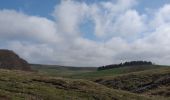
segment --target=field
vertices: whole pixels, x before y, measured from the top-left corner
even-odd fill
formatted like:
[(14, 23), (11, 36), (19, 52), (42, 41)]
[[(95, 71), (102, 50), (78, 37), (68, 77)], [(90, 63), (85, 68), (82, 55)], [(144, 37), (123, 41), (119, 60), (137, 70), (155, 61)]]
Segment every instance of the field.
[(34, 69), (37, 68), (38, 72), (47, 75), (51, 76), (67, 78), (72, 79), (80, 79), (92, 81), (96, 83), (98, 83), (111, 89), (121, 90), (126, 91), (129, 93), (142, 94), (148, 97), (157, 98), (161, 99), (159, 100), (170, 99), (170, 91), (169, 93), (170, 87), (169, 85), (170, 81), (170, 68), (169, 66), (153, 65), (142, 65), (140, 66), (132, 66), (116, 68), (106, 70), (102, 70), (98, 71), (97, 68), (92, 68), (86, 67), (88, 68), (74, 67), (65, 67), (57, 66), (59, 67), (45, 66), (33, 66)]
[(154, 98), (147, 97), (140, 95), (136, 95), (136, 94), (123, 91), (119, 90), (111, 89), (104, 86), (91, 81), (83, 80), (60, 78), (47, 76), (33, 72), (16, 71), (4, 70), (0, 69), (0, 100), (154, 100)]
[(116, 76), (112, 76), (100, 78), (96, 79), (95, 82), (102, 84), (110, 88), (117, 89), (119, 89), (132, 92), (135, 93), (140, 93), (151, 96), (160, 96), (165, 97), (170, 99), (170, 68), (166, 67), (164, 68), (159, 68), (145, 71), (135, 72), (124, 74)]
[(39, 72), (40, 73), (41, 73), (52, 76), (63, 77), (69, 77), (71, 76), (85, 73), (92, 72), (96, 71), (98, 69), (95, 67), (78, 67), (66, 66), (52, 65), (46, 65), (32, 64), (31, 66), (33, 67), (31, 68)]
[(14, 70), (10, 70), (0, 69), (0, 100), (170, 100), (170, 67), (166, 66), (151, 65), (149, 66), (132, 66), (119, 68), (115, 68), (107, 70), (98, 71), (97, 68), (89, 67), (71, 67), (52, 65), (38, 65), (32, 64), (33, 72)]
[(125, 74), (126, 73), (142, 71), (147, 70), (159, 68), (164, 67), (166, 66), (154, 65), (150, 65), (144, 66), (146, 65), (142, 66), (143, 65), (139, 66), (130, 66), (126, 67), (116, 68), (105, 70), (97, 71), (97, 68), (95, 67), (68, 67), (58, 66), (54, 65), (56, 66), (44, 65), (32, 65), (33, 70), (34, 69), (39, 71), (37, 72), (43, 73), (47, 75), (61, 77), (69, 78), (82, 79), (94, 79), (100, 77), (109, 76), (113, 76), (121, 74)]

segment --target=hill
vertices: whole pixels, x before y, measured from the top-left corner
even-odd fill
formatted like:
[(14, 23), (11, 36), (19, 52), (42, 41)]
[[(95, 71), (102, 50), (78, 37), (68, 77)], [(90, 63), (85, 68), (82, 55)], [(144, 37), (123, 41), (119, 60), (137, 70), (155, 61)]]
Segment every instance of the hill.
[(98, 70), (90, 72), (75, 74), (74, 74), (68, 77), (73, 78), (84, 79), (88, 79), (92, 80), (100, 77), (115, 76), (119, 75), (133, 72), (137, 72), (149, 70), (160, 68), (165, 67), (167, 66), (155, 65), (137, 65), (139, 66), (134, 66), (122, 67), (109, 69), (103, 70)]
[(34, 64), (30, 64), (30, 65), (33, 70), (37, 70), (40, 74), (41, 73), (52, 76), (63, 77), (69, 77), (75, 75), (84, 73), (93, 72), (97, 70), (97, 68), (95, 67), (80, 67), (66, 66), (54, 65), (50, 65)]
[(146, 94), (152, 96), (154, 95), (159, 96), (157, 95), (162, 96), (170, 99), (170, 67), (165, 67), (167, 68), (161, 68), (150, 70), (138, 72), (129, 73), (121, 75), (115, 76), (105, 77), (96, 79), (95, 82), (102, 84), (110, 88), (124, 90), (129, 91), (135, 93), (141, 93)]
[(15, 69), (20, 70), (31, 71), (31, 67), (30, 66), (27, 62), (26, 60), (25, 62), (25, 60), (21, 58), (16, 54), (12, 51), (8, 50), (0, 49), (0, 68), (9, 69)]
[(167, 67), (168, 66), (160, 65), (143, 65), (129, 66), (125, 67), (127, 66), (122, 67), (109, 69), (105, 70), (98, 70), (97, 71), (98, 67), (78, 67), (68, 66), (52, 65), (33, 64), (30, 64), (30, 65), (33, 70), (37, 70), (40, 74), (41, 73), (52, 76), (61, 77), (69, 78), (84, 79), (91, 79), (89, 80), (93, 79), (106, 76), (112, 76), (128, 73), (142, 71), (148, 70), (155, 69), (163, 67)]
[(59, 78), (55, 77), (51, 77), (40, 74), (33, 72), (28, 72), (13, 70), (14, 71), (8, 70), (2, 70), (1, 68), (0, 73), (0, 99), (3, 100), (155, 100), (155, 98), (145, 97), (147, 96), (137, 95), (132, 93), (124, 92), (125, 91), (111, 89), (99, 84), (95, 83), (91, 81), (83, 80)]

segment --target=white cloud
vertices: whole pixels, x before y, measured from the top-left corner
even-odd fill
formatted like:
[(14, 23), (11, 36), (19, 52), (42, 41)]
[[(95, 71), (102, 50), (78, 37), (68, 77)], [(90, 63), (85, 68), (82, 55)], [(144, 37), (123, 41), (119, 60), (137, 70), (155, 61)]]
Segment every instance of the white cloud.
[(25, 40), (25, 39), (29, 40), (33, 41), (32, 40), (44, 42), (53, 42), (60, 41), (59, 34), (55, 34), (57, 33), (56, 24), (48, 19), (40, 17), (33, 16), (29, 16), (20, 12), (17, 12), (13, 10), (1, 10), (0, 13), (0, 29), (1, 39), (18, 39)]
[(166, 24), (166, 23), (170, 23), (170, 5), (164, 5), (163, 7), (159, 9), (157, 13), (155, 13), (155, 18), (152, 23), (153, 23), (153, 24), (155, 27)]
[(87, 15), (85, 15), (86, 13), (87, 10), (88, 12), (88, 8), (86, 4), (84, 3), (75, 2), (70, 0), (66, 1), (62, 1), (61, 4), (56, 6), (55, 9), (54, 13), (53, 14), (56, 19), (56, 21), (57, 21), (59, 25), (60, 31), (70, 36), (75, 35), (73, 36), (77, 36), (77, 35), (79, 32), (79, 28), (80, 22), (84, 21), (83, 20), (83, 17)]
[[(127, 36), (132, 37), (132, 36), (142, 32), (144, 29), (144, 22), (143, 24), (144, 19), (144, 15), (139, 15), (139, 14), (136, 10), (132, 10), (133, 6), (135, 6), (137, 2), (135, 1), (137, 0), (117, 0), (117, 2), (115, 4), (111, 2), (103, 2), (100, 4), (95, 4), (91, 6), (90, 7), (91, 11), (90, 11), (92, 19), (94, 20), (95, 26), (95, 32), (96, 36), (103, 38), (104, 37), (116, 36), (129, 37)], [(128, 33), (129, 35), (127, 35)], [(131, 36), (129, 36), (130, 34)]]
[(145, 29), (145, 23), (144, 16), (138, 14), (138, 12), (134, 10), (129, 10), (127, 11), (123, 14), (119, 16), (119, 17), (116, 21), (112, 29), (113, 29), (113, 32), (118, 34), (118, 36), (121, 36), (126, 38), (130, 37), (128, 38), (133, 38), (138, 35), (142, 33)]
[(137, 1), (135, 0), (116, 0), (116, 2), (115, 3), (111, 2), (102, 2), (101, 5), (105, 8), (109, 10), (111, 12), (113, 13), (111, 14), (116, 14), (124, 12), (127, 10), (133, 8), (136, 4), (137, 6)]

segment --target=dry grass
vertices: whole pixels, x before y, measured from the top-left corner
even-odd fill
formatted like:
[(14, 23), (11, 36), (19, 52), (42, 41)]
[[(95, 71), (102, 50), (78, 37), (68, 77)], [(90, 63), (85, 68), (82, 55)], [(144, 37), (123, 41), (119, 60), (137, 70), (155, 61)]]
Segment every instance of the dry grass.
[(70, 79), (51, 77), (47, 76), (35, 73), (36, 72), (28, 72), (13, 70), (14, 71), (6, 70), (0, 70), (0, 99), (3, 100), (151, 100), (152, 98), (142, 96), (131, 93), (125, 92), (120, 90), (116, 90), (110, 89), (102, 85), (90, 81), (84, 80)]

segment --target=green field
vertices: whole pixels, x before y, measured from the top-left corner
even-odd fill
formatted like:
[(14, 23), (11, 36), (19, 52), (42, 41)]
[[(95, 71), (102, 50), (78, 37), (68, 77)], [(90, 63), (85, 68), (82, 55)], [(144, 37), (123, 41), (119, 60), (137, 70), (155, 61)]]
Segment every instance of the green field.
[(110, 88), (117, 89), (125, 90), (128, 91), (136, 93), (145, 94), (152, 96), (159, 96), (157, 95), (170, 99), (170, 80), (170, 67), (163, 67), (155, 69), (145, 71), (135, 72), (125, 74), (114, 76), (105, 77), (96, 79), (95, 82), (102, 84)]
[(32, 65), (33, 69), (38, 70), (38, 72), (48, 75), (52, 76), (63, 77), (69, 78), (84, 79), (92, 79), (100, 77), (111, 76), (133, 72), (135, 72), (147, 70), (154, 69), (162, 67), (166, 67), (165, 66), (153, 65), (148, 65), (134, 66), (136, 67), (132, 66), (116, 68), (105, 70), (97, 71), (97, 68), (93, 67), (67, 67), (57, 66), (41, 65)]
[[(166, 100), (170, 99), (169, 93), (170, 87), (169, 88), (170, 82), (170, 68), (169, 66), (157, 65), (148, 65), (132, 66), (128, 66), (124, 67), (116, 68), (111, 69), (103, 70), (98, 71), (97, 68), (92, 68), (88, 67), (84, 68), (80, 67), (64, 67), (60, 66), (34, 65), (33, 68), (34, 69), (38, 71), (38, 73), (42, 73), (41, 74), (50, 76), (67, 78), (72, 79), (80, 79), (92, 81), (96, 83), (98, 83), (111, 89), (115, 89), (119, 91), (121, 90), (126, 91), (128, 91), (128, 93), (133, 93), (133, 92), (137, 94), (139, 90), (142, 91), (141, 93), (148, 98), (149, 97), (153, 97), (148, 99), (161, 100)], [(158, 84), (156, 83), (151, 83), (154, 82), (161, 82), (160, 80), (167, 82), (166, 84), (161, 84), (163, 83)], [(155, 84), (156, 84), (157, 87), (153, 87)], [(148, 88), (148, 87), (152, 87), (154, 88)]]
[(41, 73), (52, 76), (61, 77), (69, 77), (71, 76), (85, 73), (92, 72), (96, 71), (98, 69), (95, 67), (77, 67), (65, 66), (51, 65), (46, 65), (32, 64), (31, 66), (33, 67), (31, 68), (39, 72), (40, 73)]
[[(131, 66), (127, 67), (115, 68), (107, 70), (98, 71), (97, 68), (89, 67), (71, 67), (52, 65), (38, 65), (32, 64), (33, 72), (29, 72), (16, 70), (8, 70), (0, 69), (0, 100), (169, 100), (170, 98), (169, 93), (170, 87), (170, 67), (166, 66), (151, 65), (149, 66)], [(138, 93), (137, 90), (142, 90), (142, 92)], [(151, 87), (153, 88), (148, 88), (148, 86)], [(155, 86), (157, 87), (152, 87)]]
[(148, 96), (139, 95), (119, 90), (116, 90), (108, 88), (103, 85), (98, 84), (91, 81), (83, 80), (60, 78), (47, 76), (45, 75), (39, 74), (35, 72), (30, 72), (18, 71), (12, 70), (14, 71), (6, 70), (2, 70), (1, 68), (0, 73), (0, 100), (155, 100), (155, 98), (147, 97)]

